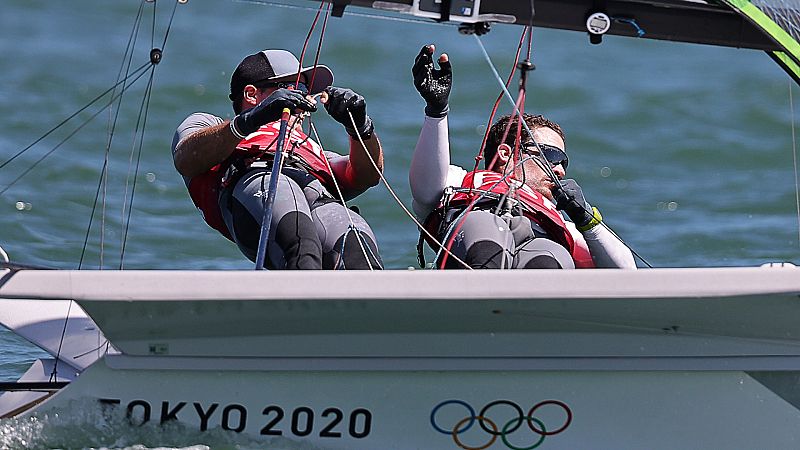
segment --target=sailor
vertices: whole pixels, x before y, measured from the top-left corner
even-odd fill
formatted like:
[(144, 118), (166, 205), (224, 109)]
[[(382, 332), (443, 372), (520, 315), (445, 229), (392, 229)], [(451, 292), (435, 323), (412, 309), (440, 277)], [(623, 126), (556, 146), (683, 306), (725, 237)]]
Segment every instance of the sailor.
[[(367, 111), (364, 97), (349, 89), (332, 86), (333, 73), (325, 64), (302, 68), (297, 58), (287, 50), (265, 50), (245, 57), (232, 74), (230, 97), (236, 117), (229, 121), (208, 113), (198, 112), (191, 114), (178, 126), (172, 145), (174, 164), (184, 179), (192, 199), (208, 224), (236, 244), (245, 256), (255, 262), (272, 166), (283, 108), (289, 108), (291, 112), (285, 144), (288, 155), (279, 176), (264, 266), (273, 269), (382, 269), (375, 237), (368, 224), (358, 213), (347, 208), (341, 201), (352, 199), (378, 183), (379, 175), (366, 153), (366, 149), (381, 171), (383, 167), (382, 148)], [(342, 125), (348, 134), (349, 155), (341, 155), (325, 150), (304, 132), (301, 125), (308, 114), (316, 111), (318, 94), (328, 114)]]
[[(412, 159), (409, 175), (414, 211), (426, 223), (426, 227), (456, 258), (440, 250), (438, 263), (445, 259), (444, 268), (462, 268), (462, 261), (473, 268), (588, 268), (593, 267), (636, 268), (632, 253), (622, 241), (603, 224), (599, 211), (588, 204), (580, 187), (575, 180), (565, 179), (568, 162), (563, 131), (559, 125), (539, 115), (522, 114), (532, 136), (523, 128), (518, 130), (517, 116), (505, 116), (491, 126), (485, 148), (485, 170), (468, 171), (450, 163), (447, 116), (449, 95), (452, 82), (452, 68), (446, 53), (438, 57), (439, 69), (435, 69), (432, 57), (436, 47), (429, 45), (423, 47), (416, 59), (412, 70), (415, 87), (426, 102), (424, 123)], [(547, 163), (561, 183), (555, 183), (543, 167)], [(513, 156), (517, 136), (520, 136), (519, 157)]]

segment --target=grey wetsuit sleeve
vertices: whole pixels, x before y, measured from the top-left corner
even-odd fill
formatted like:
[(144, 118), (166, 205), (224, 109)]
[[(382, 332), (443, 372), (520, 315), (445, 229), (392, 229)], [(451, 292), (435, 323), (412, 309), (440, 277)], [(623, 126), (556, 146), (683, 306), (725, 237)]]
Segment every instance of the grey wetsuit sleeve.
[(196, 112), (184, 119), (178, 127), (174, 136), (171, 148), (173, 155), (179, 142), (200, 129), (220, 124), (224, 122), (222, 118), (208, 113)]
[(582, 235), (586, 241), (596, 267), (601, 268), (613, 268), (636, 269), (635, 261), (632, 253), (628, 247), (608, 229), (600, 223), (592, 228), (583, 232)]
[(447, 116), (440, 118), (434, 118), (426, 116), (412, 158), (409, 174), (409, 181), (413, 200), (412, 204), (414, 212), (418, 217), (423, 218), (437, 206), (447, 182), (450, 161), (448, 127)]

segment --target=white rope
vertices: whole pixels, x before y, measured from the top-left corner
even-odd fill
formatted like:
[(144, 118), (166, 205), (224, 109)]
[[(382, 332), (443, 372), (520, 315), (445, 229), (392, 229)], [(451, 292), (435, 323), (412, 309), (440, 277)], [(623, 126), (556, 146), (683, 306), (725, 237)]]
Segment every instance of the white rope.
[[(515, 101), (508, 90), (494, 65), (479, 36), (475, 33), (474, 37), (481, 51), (503, 92), (505, 97), (511, 103), (514, 113), (521, 117), (522, 115)], [(557, 186), (561, 187), (560, 181), (546, 161), (539, 161), (539, 157), (533, 159), (545, 172)], [(653, 267), (612, 230), (604, 221), (598, 222), (632, 252), (637, 257), (646, 265), (651, 268)], [(528, 133), (530, 138), (541, 154), (540, 158), (544, 158), (544, 154), (539, 147), (539, 143), (535, 139), (533, 133), (524, 119), (520, 122)], [(587, 213), (593, 214), (593, 211), (587, 211)], [(797, 210), (800, 211), (800, 206)]]
[(0, 245), (0, 255), (6, 263), (10, 263), (10, 260), (8, 255)]
[[(356, 133), (362, 148), (390, 194), (405, 213), (427, 237), (431, 239), (440, 249), (445, 251), (449, 256), (453, 258), (465, 268), (469, 270), (473, 270), (470, 266), (451, 252), (450, 250), (446, 249), (444, 245), (429, 232), (425, 228), (402, 202), (384, 176), (381, 170), (376, 163), (369, 152), (361, 136)], [(357, 129), (354, 118), (351, 112), (348, 110), (349, 116), (354, 129)]]
[(789, 96), (791, 120), (792, 143), (793, 159), (793, 164), (795, 183), (796, 205), (798, 224), (798, 247), (800, 247), (800, 182), (798, 179), (798, 168), (797, 157), (796, 140), (795, 123), (793, 103), (792, 86), (795, 80), (789, 79)]
[[(473, 206), (475, 205), (496, 187), (501, 183), (506, 182), (508, 177), (513, 175), (513, 170), (517, 167), (522, 166), (524, 162), (533, 159), (537, 164), (541, 164), (532, 156), (527, 156), (517, 163), (511, 171), (506, 171), (498, 181), (487, 190), (482, 192), (480, 196), (473, 202)], [(448, 228), (448, 230), (445, 234), (446, 236), (453, 232), (458, 224), (462, 221), (465, 214), (474, 211), (474, 209), (465, 209), (453, 220)], [(496, 211), (498, 211), (507, 197), (508, 190), (503, 196), (498, 204)], [(435, 258), (438, 260), (441, 255), (441, 252), (445, 247), (440, 245), (440, 249)], [(505, 269), (505, 258), (503, 258), (500, 269)], [(504, 248), (504, 251), (512, 252)]]
[[(354, 230), (359, 246), (366, 261), (370, 271), (373, 271), (372, 263), (364, 245), (363, 239), (356, 228), (346, 201), (329, 161), (323, 154), (323, 158), (329, 171), (341, 203), (343, 206), (347, 216), (351, 229)], [(312, 133), (313, 132), (315, 139), (320, 145), (323, 148), (318, 134), (313, 122), (309, 122)], [(345, 244), (347, 238), (348, 231), (343, 238), (343, 247)], [(340, 255), (340, 261), (343, 261), (344, 256), (343, 251)]]

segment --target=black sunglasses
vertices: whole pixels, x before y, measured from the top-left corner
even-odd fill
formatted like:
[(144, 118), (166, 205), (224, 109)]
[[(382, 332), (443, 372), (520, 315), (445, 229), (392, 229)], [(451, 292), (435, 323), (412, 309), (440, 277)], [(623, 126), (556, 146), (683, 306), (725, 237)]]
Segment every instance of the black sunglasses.
[(528, 143), (522, 145), (521, 152), (535, 156), (540, 154), (539, 149), (543, 152), (546, 160), (554, 167), (560, 164), (566, 170), (569, 162), (568, 157), (565, 151), (557, 147), (551, 145), (539, 143), (537, 150), (537, 145), (532, 143)]

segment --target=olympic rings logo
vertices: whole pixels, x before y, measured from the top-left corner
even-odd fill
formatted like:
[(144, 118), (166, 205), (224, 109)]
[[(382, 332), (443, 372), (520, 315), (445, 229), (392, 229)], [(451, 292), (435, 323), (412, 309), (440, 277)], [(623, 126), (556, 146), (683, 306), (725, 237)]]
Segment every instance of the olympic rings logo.
[[(496, 400), (487, 404), (476, 414), (475, 409), (467, 402), (456, 399), (452, 399), (441, 402), (432, 409), (430, 417), (430, 423), (435, 430), (446, 435), (450, 435), (457, 446), (466, 450), (484, 450), (493, 445), (499, 437), (508, 449), (515, 450), (532, 450), (542, 444), (547, 436), (552, 436), (562, 432), (568, 428), (572, 420), (572, 412), (566, 404), (558, 400), (545, 400), (535, 404), (525, 413), (518, 404), (509, 400)], [(546, 427), (543, 421), (534, 416), (537, 410), (550, 405), (559, 408), (566, 415), (563, 424), (556, 428)], [(437, 419), (437, 415), (444, 415), (440, 410), (447, 405), (456, 405), (463, 406), (467, 413), (464, 418), (457, 421), (450, 427), (443, 427)], [(520, 429), (524, 422), (528, 427), (538, 438), (534, 443), (526, 447), (518, 447), (509, 442), (508, 435)], [(490, 436), (488, 442), (479, 446), (470, 446), (464, 443), (460, 435), (470, 429), (477, 422), (482, 430)], [(496, 422), (489, 418), (489, 410), (499, 406), (504, 406), (513, 410), (515, 416), (506, 422)]]

